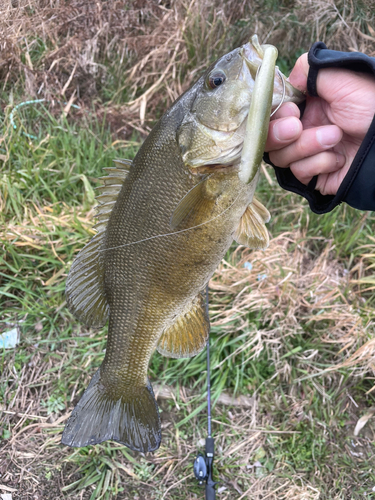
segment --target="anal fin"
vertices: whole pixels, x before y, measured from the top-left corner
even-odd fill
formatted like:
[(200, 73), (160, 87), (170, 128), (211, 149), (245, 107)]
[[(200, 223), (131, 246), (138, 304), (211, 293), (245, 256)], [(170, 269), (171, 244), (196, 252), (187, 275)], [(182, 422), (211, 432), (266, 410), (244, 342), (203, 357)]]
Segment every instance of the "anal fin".
[(265, 223), (270, 221), (270, 215), (268, 211), (257, 199), (253, 198), (252, 203), (249, 205), (241, 218), (239, 226), (235, 233), (234, 238), (238, 243), (246, 246), (254, 250), (267, 248), (269, 244), (269, 235)]
[(198, 295), (180, 315), (170, 327), (164, 331), (161, 337), (157, 348), (158, 352), (167, 357), (178, 358), (184, 358), (194, 356), (203, 350), (207, 342), (210, 327), (208, 313), (205, 299), (203, 294), (199, 293)]

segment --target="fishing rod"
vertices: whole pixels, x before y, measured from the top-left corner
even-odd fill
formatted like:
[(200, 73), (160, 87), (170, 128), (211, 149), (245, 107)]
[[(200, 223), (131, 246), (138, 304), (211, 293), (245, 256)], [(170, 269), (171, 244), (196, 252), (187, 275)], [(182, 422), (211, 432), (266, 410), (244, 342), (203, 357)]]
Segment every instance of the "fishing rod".
[[(194, 473), (199, 485), (206, 483), (205, 490), (205, 496), (206, 500), (215, 500), (216, 496), (216, 492), (215, 487), (216, 483), (213, 479), (214, 442), (214, 438), (212, 437), (211, 420), (211, 395), (210, 372), (210, 350), (209, 337), (206, 344), (207, 354), (207, 415), (208, 435), (205, 444), (205, 454), (199, 453), (194, 462)], [(208, 314), (208, 285), (206, 291), (206, 304), (207, 316)]]
[[(262, 132), (268, 128), (269, 119), (274, 115), (284, 101), (286, 92), (286, 85), (283, 75), (275, 65), (278, 50), (272, 46), (268, 46), (264, 51), (262, 64), (258, 65), (250, 108), (248, 115), (246, 129), (244, 145), (241, 156), (241, 161), (239, 177), (246, 184), (252, 181), (259, 168), (263, 153), (267, 135)], [(205, 445), (205, 454), (199, 453), (194, 462), (194, 474), (200, 485), (206, 484), (205, 500), (216, 500), (215, 482), (212, 477), (214, 453), (214, 440), (211, 434), (211, 396), (210, 373), (210, 346), (208, 337), (207, 344), (207, 396), (208, 434)], [(271, 113), (275, 68), (282, 82), (283, 92), (281, 101), (275, 110)], [(258, 46), (260, 51), (263, 52), (256, 35), (252, 37), (253, 46)], [(208, 318), (208, 283), (206, 289), (206, 313)], [(255, 105), (258, 101), (264, 104), (260, 106)], [(259, 145), (254, 149), (254, 143)], [(260, 96), (256, 100), (254, 96)]]

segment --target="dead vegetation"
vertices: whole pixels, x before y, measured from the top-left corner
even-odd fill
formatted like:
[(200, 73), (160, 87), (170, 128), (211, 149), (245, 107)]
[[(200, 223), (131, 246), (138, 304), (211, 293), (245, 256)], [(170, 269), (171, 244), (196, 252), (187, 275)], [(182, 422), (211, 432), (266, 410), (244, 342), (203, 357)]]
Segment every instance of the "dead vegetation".
[[(115, 498), (127, 500), (137, 491), (140, 499), (176, 498), (180, 495), (191, 500), (201, 498), (196, 492), (188, 496), (192, 483), (190, 464), (198, 448), (204, 444), (204, 429), (196, 416), (188, 424), (189, 431), (174, 426), (181, 418), (181, 406), (188, 415), (195, 408), (197, 391), (180, 387), (178, 392), (160, 384), (155, 385), (155, 392), (163, 410), (163, 445), (156, 453), (143, 457), (113, 443), (95, 446), (89, 453), (70, 450), (59, 445), (64, 424), (70, 413), (64, 405), (49, 407), (56, 382), (70, 370), (77, 378), (70, 399), (70, 407), (79, 400), (75, 392), (89, 380), (87, 369), (95, 359), (92, 353), (76, 366), (69, 366), (77, 344), (73, 338), (51, 352), (46, 344), (27, 345), (30, 360), (16, 372), (13, 368), (14, 359), (8, 362), (2, 376), (8, 380), (4, 401), (8, 401), (2, 420), (11, 431), (10, 439), (3, 441), (1, 453), (5, 457), (1, 481), (5, 488), (11, 488), (13, 500), (60, 499), (62, 492), (72, 499), (90, 499), (93, 491), (89, 486), (82, 487), (82, 468), (91, 465), (97, 472), (90, 477), (107, 477), (111, 491), (119, 491)], [(233, 359), (246, 349), (252, 348), (248, 361), (260, 359), (262, 351), (266, 351), (280, 380), (296, 388), (297, 381), (292, 379), (287, 339), (305, 335), (311, 325), (311, 338), (316, 337), (319, 345), (329, 344), (337, 356), (337, 362), (322, 370), (319, 363), (323, 360), (319, 348), (294, 353), (294, 362), (308, 368), (308, 376), (321, 377), (314, 384), (321, 397), (329, 399), (328, 386), (341, 384), (337, 371), (344, 366), (351, 366), (354, 375), (374, 374), (374, 341), (356, 306), (357, 290), (343, 264), (333, 256), (332, 241), (320, 239), (322, 251), (315, 256), (311, 251), (311, 241), (300, 231), (281, 234), (271, 240), (270, 247), (265, 251), (250, 252), (247, 248), (237, 247), (229, 262), (224, 260), (210, 283), (212, 327), (232, 336), (248, 331), (245, 341), (231, 355)], [(271, 499), (315, 500), (324, 498), (319, 487), (297, 472), (290, 474), (282, 460), (275, 460), (273, 473), (268, 473), (263, 464), (267, 449), (272, 449), (275, 440), (301, 435), (298, 425), (308, 419), (308, 401), (293, 390), (287, 395), (289, 420), (280, 427), (272, 412), (263, 408), (283, 405), (279, 395), (275, 395), (273, 402), (256, 394), (235, 398), (222, 393), (215, 411), (213, 421), (217, 446), (216, 472), (220, 478), (219, 493), (222, 500), (253, 498), (258, 500)], [(1, 236), (33, 251), (51, 245), (49, 235), (54, 225), (68, 226), (78, 219), (86, 231), (90, 231), (92, 220), (67, 208), (59, 215), (53, 215), (57, 207), (45, 207), (31, 225), (12, 226)], [(253, 331), (248, 313), (261, 314), (263, 328)], [(59, 272), (52, 275), (47, 286), (65, 281), (66, 272)], [(348, 394), (341, 403), (350, 406), (355, 422), (359, 416)], [(56, 256), (61, 255), (64, 241), (54, 241)], [(92, 344), (97, 344), (97, 333), (81, 332), (82, 337), (89, 335)], [(230, 361), (225, 357), (213, 370)], [(361, 438), (360, 445), (365, 447), (368, 438)], [(229, 472), (234, 463), (236, 468), (235, 476)], [(337, 495), (329, 498), (340, 500), (345, 497)], [(52, 462), (58, 464), (54, 469), (49, 466)], [(82, 374), (81, 378), (77, 376), (77, 367)], [(42, 327), (36, 324), (36, 333)]]
[(276, 45), (285, 65), (290, 68), (299, 53), (306, 51), (314, 40), (322, 40), (332, 49), (361, 51), (371, 55), (375, 54), (375, 34), (372, 21), (374, 13), (370, 5), (363, 4), (360, 11), (355, 2), (327, 0), (299, 0), (284, 2), (269, 1), (265, 2), (206, 0), (175, 1), (111, 0), (104, 2), (93, 2), (48, 0), (2, 0), (0, 4), (0, 73), (3, 91), (11, 86), (19, 87), (25, 98), (44, 98), (50, 101), (71, 100), (83, 107), (93, 105), (100, 110), (105, 103), (106, 114), (110, 110), (117, 118), (117, 130), (131, 132), (129, 126), (144, 131), (143, 123), (154, 119), (181, 94), (218, 55), (247, 41), (252, 33), (256, 32), (262, 41)]
[[(234, 251), (235, 266), (223, 260), (210, 283), (210, 288), (214, 293), (212, 309), (212, 326), (219, 326), (224, 332), (227, 324), (231, 329), (234, 318), (239, 322), (239, 329), (244, 330), (248, 325), (248, 312), (262, 310), (262, 321), (267, 324), (267, 330), (257, 332), (246, 340), (253, 346), (254, 358), (263, 350), (269, 348), (272, 359), (279, 372), (288, 376), (287, 360), (281, 361), (279, 356), (286, 353), (282, 351), (282, 339), (288, 336), (304, 334), (303, 326), (307, 325), (324, 343), (337, 345), (337, 364), (324, 372), (344, 366), (355, 366), (358, 377), (370, 371), (375, 375), (375, 341), (371, 338), (373, 327), (371, 321), (374, 313), (370, 312), (366, 323), (357, 306), (358, 302), (355, 288), (352, 284), (356, 268), (349, 272), (340, 261), (332, 257), (333, 242), (318, 238), (323, 245), (323, 249), (317, 258), (311, 258), (309, 248), (311, 241), (303, 234), (297, 231), (292, 233), (283, 233), (272, 239), (268, 248), (264, 251), (253, 252), (241, 246)], [(310, 353), (311, 360), (318, 354)]]
[[(257, 500), (348, 500), (364, 483), (370, 492), (370, 462), (374, 432), (371, 422), (364, 428), (369, 432), (355, 440), (351, 433), (368, 401), (363, 394), (356, 403), (356, 381), (367, 378), (369, 394), (375, 384), (373, 312), (365, 303), (374, 285), (372, 243), (349, 265), (335, 252), (333, 239), (308, 235), (299, 223), (287, 230), (274, 228), (270, 247), (264, 252), (252, 252), (239, 246), (231, 259), (223, 262), (211, 282), (212, 328), (232, 338), (243, 335), (247, 338), (213, 368), (219, 372), (228, 363), (237, 363), (242, 352), (248, 352), (247, 361), (261, 364), (262, 357), (276, 369), (261, 387), (242, 389), (247, 395), (219, 399), (213, 418), (218, 452), (216, 461), (220, 500), (253, 498)], [(262, 41), (277, 45), (285, 71), (318, 38), (333, 49), (358, 50), (375, 56), (374, 9), (370, 2), (358, 7), (358, 2), (342, 0), (249, 1), (165, 0), (113, 0), (94, 2), (79, 0), (0, 0), (0, 101), (5, 112), (4, 133), (0, 145), (6, 147), (7, 159), (16, 154), (10, 133), (9, 112), (19, 101), (44, 98), (61, 113), (61, 102), (80, 105), (80, 111), (68, 118), (79, 123), (88, 108), (109, 123), (114, 136), (128, 136), (135, 130), (144, 135), (155, 120), (217, 56), (245, 42), (256, 31)], [(93, 221), (88, 209), (92, 196), (91, 179), (78, 177), (73, 182), (84, 182), (87, 196), (84, 208), (62, 203), (48, 204), (43, 197), (35, 203), (19, 199), (20, 213), (10, 217), (12, 192), (0, 191), (1, 214), (8, 213), (0, 237), (5, 256), (0, 283), (8, 294), (0, 298), (0, 310), (15, 311), (25, 324), (22, 349), (4, 356), (1, 367), (3, 405), (1, 409), (0, 492), (22, 500), (90, 499), (105, 486), (120, 500), (199, 499), (203, 493), (193, 484), (191, 462), (206, 433), (202, 413), (180, 428), (178, 422), (197, 408), (197, 396), (204, 386), (173, 389), (155, 385), (163, 408), (163, 446), (154, 456), (133, 456), (128, 450), (113, 443), (74, 451), (59, 446), (62, 428), (104, 349), (103, 339), (76, 324), (65, 310), (62, 293), (70, 260), (89, 235)], [(313, 460), (315, 473), (308, 477), (301, 464), (290, 463), (292, 451), (325, 438), (329, 447), (327, 465)], [(16, 192), (21, 193), (22, 184), (13, 182), (13, 164), (1, 155), (3, 180), (8, 175)], [(35, 320), (30, 311), (19, 308), (19, 299), (28, 296), (28, 307), (44, 302)], [(31, 145), (23, 157), (35, 154), (35, 164), (43, 162), (37, 155), (39, 146), (51, 148), (47, 138), (45, 144)], [(336, 477), (350, 470), (347, 489), (341, 491)], [(7, 328), (12, 313), (1, 311), (2, 328)], [(310, 406), (314, 404), (325, 411), (314, 420)], [(340, 468), (339, 459), (346, 452), (353, 461)], [(295, 199), (288, 211), (307, 211)], [(354, 382), (345, 387), (344, 367)], [(75, 160), (73, 155), (65, 173), (68, 179)], [(293, 341), (307, 338), (308, 349)], [(43, 259), (48, 263), (42, 267), (32, 257)], [(277, 378), (285, 393), (271, 383)], [(271, 393), (260, 390), (269, 384)], [(287, 441), (290, 455), (283, 451)]]

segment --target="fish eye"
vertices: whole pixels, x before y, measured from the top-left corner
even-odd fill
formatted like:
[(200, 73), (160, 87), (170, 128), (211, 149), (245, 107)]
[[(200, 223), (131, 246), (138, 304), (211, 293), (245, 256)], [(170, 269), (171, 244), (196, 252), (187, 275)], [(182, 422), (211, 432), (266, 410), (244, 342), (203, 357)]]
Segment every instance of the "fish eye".
[(214, 89), (218, 87), (223, 84), (226, 79), (226, 75), (222, 72), (220, 71), (218, 72), (212, 73), (208, 78), (207, 83), (209, 88)]

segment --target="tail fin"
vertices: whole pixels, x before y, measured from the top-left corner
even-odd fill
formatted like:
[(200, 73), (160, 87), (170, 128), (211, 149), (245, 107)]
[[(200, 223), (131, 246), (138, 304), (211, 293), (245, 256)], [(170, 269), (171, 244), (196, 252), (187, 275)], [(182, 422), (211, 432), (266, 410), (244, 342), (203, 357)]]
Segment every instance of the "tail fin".
[(123, 444), (134, 450), (144, 452), (154, 451), (159, 448), (161, 440), (161, 428), (158, 408), (150, 382), (146, 386), (130, 395), (124, 395), (115, 400), (101, 382), (99, 369), (95, 374), (81, 399), (73, 411), (65, 427), (62, 437), (62, 444), (75, 447), (80, 447), (97, 444), (107, 440), (113, 440)]

